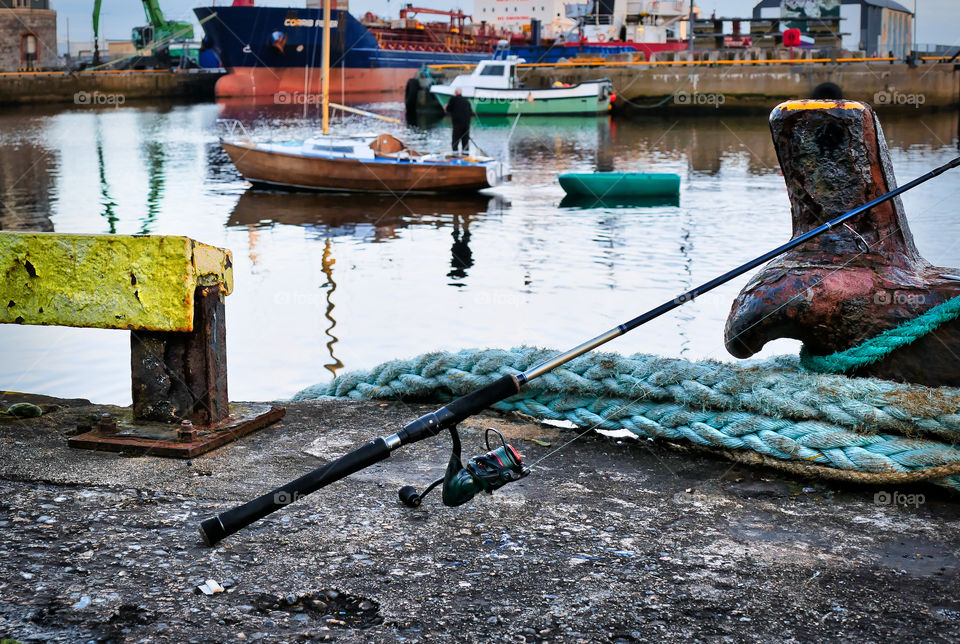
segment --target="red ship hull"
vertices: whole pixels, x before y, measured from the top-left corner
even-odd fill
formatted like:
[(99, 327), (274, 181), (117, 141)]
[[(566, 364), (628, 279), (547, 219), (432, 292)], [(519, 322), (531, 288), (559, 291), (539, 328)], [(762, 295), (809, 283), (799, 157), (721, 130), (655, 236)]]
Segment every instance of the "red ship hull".
[[(266, 97), (273, 96), (277, 104), (303, 104), (317, 102), (322, 86), (322, 70), (312, 68), (287, 68), (242, 67), (233, 69), (216, 83), (216, 97)], [(332, 101), (339, 101), (342, 97), (373, 96), (390, 97), (394, 95), (401, 98), (407, 81), (416, 71), (405, 68), (362, 69), (354, 68), (332, 68), (330, 72), (330, 96)]]

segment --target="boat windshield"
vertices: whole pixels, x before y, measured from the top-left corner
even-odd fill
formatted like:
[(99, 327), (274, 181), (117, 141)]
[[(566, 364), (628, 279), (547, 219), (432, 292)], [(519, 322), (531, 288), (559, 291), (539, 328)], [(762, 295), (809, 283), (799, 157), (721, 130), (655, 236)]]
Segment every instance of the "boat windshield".
[(481, 70), (479, 75), (484, 76), (503, 76), (505, 67), (504, 65), (488, 65)]
[(336, 145), (314, 144), (311, 150), (325, 152), (346, 153), (350, 153), (354, 152), (354, 146), (350, 145), (342, 145), (338, 146)]

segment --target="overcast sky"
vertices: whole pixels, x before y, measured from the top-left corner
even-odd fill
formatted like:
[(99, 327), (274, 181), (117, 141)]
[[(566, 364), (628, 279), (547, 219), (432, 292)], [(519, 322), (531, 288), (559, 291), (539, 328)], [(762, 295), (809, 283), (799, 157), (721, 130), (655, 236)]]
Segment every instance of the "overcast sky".
[[(960, 0), (917, 0), (919, 43), (960, 45)], [(147, 23), (139, 1), (135, 0), (102, 0), (101, 21), (101, 35), (108, 39), (129, 39), (132, 27)], [(68, 20), (71, 40), (92, 40), (92, 12), (93, 0), (51, 0), (51, 6), (58, 11), (58, 39), (66, 41)], [(434, 8), (462, 8), (467, 14), (473, 11), (473, 0), (350, 0), (350, 12), (358, 16), (370, 11), (385, 17), (395, 18), (402, 7), (408, 2), (418, 6)], [(716, 13), (725, 17), (750, 17), (757, 0), (694, 0), (704, 14)], [(203, 2), (199, 0), (159, 0), (167, 19), (195, 20), (191, 8), (210, 4), (229, 5), (231, 0), (219, 0), (215, 2)], [(304, 6), (303, 0), (258, 0), (256, 4), (266, 6)], [(901, 0), (901, 4), (912, 10), (914, 0)], [(197, 37), (202, 32), (198, 26)]]

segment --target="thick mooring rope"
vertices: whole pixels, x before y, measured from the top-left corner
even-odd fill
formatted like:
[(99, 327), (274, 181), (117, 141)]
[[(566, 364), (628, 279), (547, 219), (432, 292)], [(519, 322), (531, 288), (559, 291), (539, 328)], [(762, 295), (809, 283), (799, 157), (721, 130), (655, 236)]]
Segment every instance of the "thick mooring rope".
[(813, 355), (804, 346), (801, 350), (800, 358), (802, 367), (815, 372), (840, 374), (846, 373), (881, 360), (894, 351), (908, 345), (933, 331), (943, 324), (960, 317), (960, 296), (939, 304), (917, 317), (846, 350), (823, 356)]
[[(925, 480), (960, 491), (960, 418), (960, 390), (901, 384), (883, 380), (807, 373), (800, 370), (797, 358), (781, 357), (742, 366), (709, 361), (693, 362), (641, 354), (628, 357), (607, 353), (588, 353), (529, 383), (518, 395), (492, 406), (501, 411), (518, 411), (541, 419), (568, 420), (583, 428), (627, 429), (639, 437), (665, 439), (704, 447), (800, 472), (870, 483), (895, 483)], [(426, 402), (440, 402), (465, 394), (508, 374), (516, 374), (556, 355), (555, 351), (522, 347), (510, 350), (466, 350), (455, 353), (437, 352), (382, 364), (369, 371), (346, 373), (329, 384), (311, 386), (294, 397), (300, 400), (324, 396)]]

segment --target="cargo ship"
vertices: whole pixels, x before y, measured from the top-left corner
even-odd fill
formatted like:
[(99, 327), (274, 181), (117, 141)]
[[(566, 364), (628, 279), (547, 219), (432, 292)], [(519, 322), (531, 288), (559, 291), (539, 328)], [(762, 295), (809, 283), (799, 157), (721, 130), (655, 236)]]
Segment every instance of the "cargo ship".
[[(229, 73), (218, 81), (215, 91), (218, 97), (247, 96), (279, 96), (290, 102), (319, 93), (321, 84), (322, 9), (262, 7), (243, 4), (232, 6), (201, 7), (194, 10), (204, 29), (204, 46), (213, 50)], [(402, 92), (407, 81), (421, 66), (436, 64), (473, 64), (492, 56), (503, 35), (491, 31), (487, 34), (465, 33), (462, 27), (466, 16), (458, 12), (444, 12), (452, 15), (450, 23), (432, 23), (446, 28), (425, 27), (422, 23), (404, 18), (401, 25), (385, 21), (382, 27), (367, 27), (348, 11), (331, 10), (330, 91), (333, 97), (386, 92)], [(368, 13), (370, 21), (375, 22), (375, 17)]]
[[(500, 54), (518, 54), (530, 62), (549, 62), (586, 56), (598, 57), (677, 48), (683, 44), (634, 42), (597, 33), (588, 15), (579, 15), (580, 27), (576, 38), (541, 39), (539, 20), (531, 19), (531, 29), (520, 33), (490, 27), (485, 20), (478, 24), (460, 10), (446, 11), (405, 6), (397, 20), (387, 21), (367, 12), (361, 21), (348, 11), (331, 4), (330, 95), (344, 100), (388, 94), (403, 94), (407, 81), (424, 65), (473, 64)], [(306, 103), (321, 90), (322, 8), (294, 8), (254, 6), (253, 0), (235, 0), (233, 6), (212, 6), (193, 9), (204, 29), (203, 47), (213, 50), (229, 73), (217, 82), (216, 95), (220, 97), (273, 96), (277, 102)], [(414, 17), (420, 13), (446, 16), (449, 21), (421, 22)], [(603, 21), (607, 29), (613, 28), (608, 17)]]

